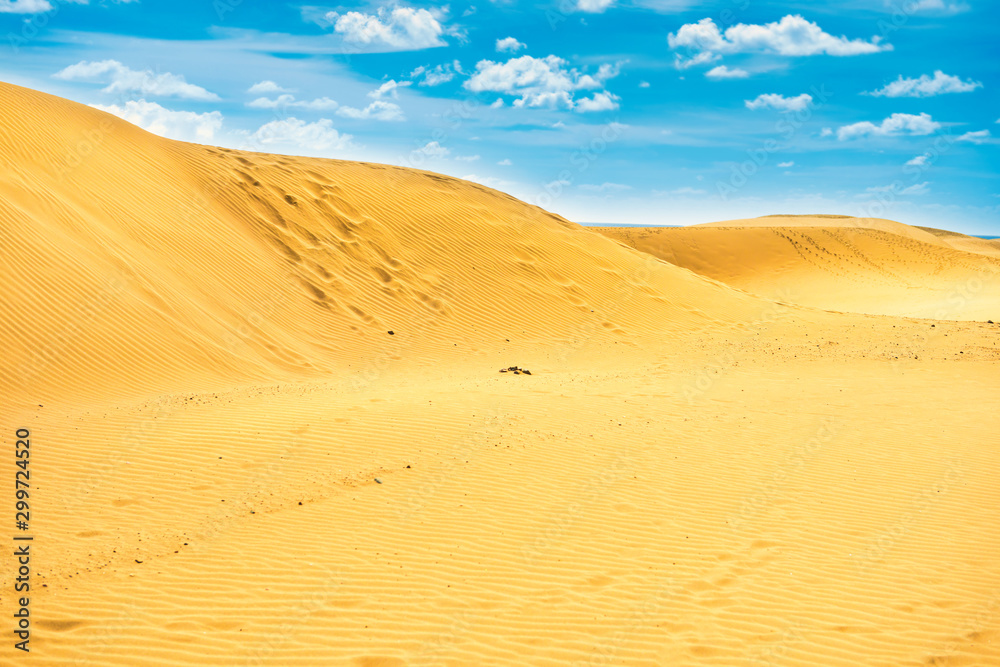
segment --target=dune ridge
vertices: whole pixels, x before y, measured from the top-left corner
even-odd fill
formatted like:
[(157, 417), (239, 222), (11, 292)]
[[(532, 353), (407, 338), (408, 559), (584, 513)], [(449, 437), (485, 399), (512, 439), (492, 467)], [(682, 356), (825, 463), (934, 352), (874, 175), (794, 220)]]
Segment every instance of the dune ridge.
[(937, 234), (889, 220), (867, 220), (833, 216), (772, 216), (677, 228), (596, 228), (600, 233), (659, 258), (737, 288), (771, 298), (782, 292), (791, 303), (836, 311), (953, 320), (1000, 321), (1000, 255), (994, 254), (988, 241), (959, 234)]

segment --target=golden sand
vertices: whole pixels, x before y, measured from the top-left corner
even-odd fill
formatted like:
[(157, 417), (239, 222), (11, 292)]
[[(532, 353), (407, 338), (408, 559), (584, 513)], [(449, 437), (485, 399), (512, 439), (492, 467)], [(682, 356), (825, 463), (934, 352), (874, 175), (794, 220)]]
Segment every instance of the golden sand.
[[(1000, 324), (1000, 263), (974, 242), (894, 223), (891, 229), (786, 224), (621, 233), (609, 238), (490, 189), (436, 174), (380, 165), (246, 153), (163, 140), (92, 108), (0, 83), (0, 341), (4, 477), (12, 480), (15, 428), (31, 429), (33, 556), (31, 662), (40, 665), (997, 665), (1000, 636), (1000, 432)], [(13, 560), (0, 565), (0, 613), (13, 630)], [(980, 287), (935, 321), (949, 293), (972, 280)], [(511, 364), (531, 369), (531, 376), (498, 373)], [(0, 662), (23, 664), (6, 644)]]

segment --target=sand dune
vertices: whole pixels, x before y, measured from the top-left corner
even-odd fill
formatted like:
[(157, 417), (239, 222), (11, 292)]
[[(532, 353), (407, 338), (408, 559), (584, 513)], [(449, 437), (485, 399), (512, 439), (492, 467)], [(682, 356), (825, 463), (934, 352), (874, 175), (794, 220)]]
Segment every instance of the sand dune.
[[(0, 85), (0, 331), (3, 446), (12, 453), (15, 428), (32, 432), (32, 661), (41, 665), (472, 665), (991, 664), (1000, 634), (1000, 499), (995, 419), (1000, 403), (1000, 327), (979, 322), (923, 320), (826, 312), (670, 263), (489, 189), (440, 175), (386, 166), (249, 153), (166, 141), (88, 107), (5, 84)], [(943, 272), (963, 276), (982, 256), (933, 245)], [(890, 240), (845, 229), (841, 238), (881, 249)], [(928, 244), (909, 237), (899, 252), (915, 264)], [(727, 249), (736, 267), (752, 262), (735, 241)], [(10, 592), (14, 570), (5, 556), (0, 587)], [(532, 369), (532, 376), (497, 373), (513, 364)], [(858, 275), (896, 285), (871, 266)], [(10, 622), (13, 602), (4, 594), (0, 611)], [(1, 474), (13, 478), (13, 457), (5, 455)], [(783, 258), (782, 239), (761, 246)], [(23, 660), (5, 644), (0, 661)]]
[(773, 216), (678, 228), (597, 228), (600, 233), (657, 257), (751, 293), (817, 308), (837, 311), (954, 320), (1000, 321), (1000, 255), (993, 254), (989, 241), (952, 233), (933, 234), (927, 230), (892, 221), (820, 216)]

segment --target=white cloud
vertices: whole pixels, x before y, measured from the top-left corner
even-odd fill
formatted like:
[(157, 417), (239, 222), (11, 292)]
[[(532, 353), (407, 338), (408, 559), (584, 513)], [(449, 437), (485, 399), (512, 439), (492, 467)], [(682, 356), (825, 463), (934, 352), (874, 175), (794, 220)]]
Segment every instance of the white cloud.
[(83, 61), (67, 67), (53, 75), (56, 79), (67, 80), (89, 80), (103, 82), (109, 81), (109, 85), (102, 90), (107, 93), (132, 93), (206, 101), (212, 101), (220, 99), (217, 95), (201, 87), (186, 82), (183, 76), (170, 73), (157, 74), (148, 69), (143, 71), (132, 70), (116, 60)]
[(740, 79), (747, 78), (751, 75), (747, 71), (738, 67), (731, 69), (724, 65), (719, 65), (706, 72), (705, 76), (710, 79), (716, 80), (727, 79)]
[(933, 78), (925, 74), (917, 78), (910, 78), (904, 79), (901, 74), (897, 80), (890, 83), (882, 88), (865, 94), (874, 96), (897, 97), (928, 97), (950, 93), (970, 92), (982, 86), (982, 83), (971, 80), (964, 82), (958, 77), (945, 74), (940, 70), (936, 70)]
[(577, 0), (576, 10), (588, 13), (602, 13), (614, 4), (615, 0)]
[(815, 23), (809, 21), (798, 15), (787, 15), (779, 21), (765, 24), (736, 24), (722, 32), (711, 18), (705, 18), (697, 23), (685, 24), (677, 32), (668, 35), (668, 43), (672, 49), (688, 49), (692, 55), (686, 60), (677, 54), (678, 66), (682, 67), (709, 62), (723, 54), (746, 53), (771, 53), (788, 56), (807, 56), (823, 54), (834, 56), (851, 56), (891, 50), (893, 46), (880, 44), (880, 38), (876, 36), (869, 41), (861, 39), (849, 39), (845, 36), (837, 37), (825, 32)]
[(686, 186), (686, 187), (679, 188), (668, 192), (667, 194), (674, 195), (684, 196), (685, 195), (702, 195), (707, 194), (707, 191)]
[[(696, 4), (697, 0), (633, 0), (633, 5), (661, 13), (671, 13), (683, 11)], [(616, 0), (576, 0), (575, 10), (583, 12), (592, 13), (602, 13), (616, 4)], [(560, 11), (565, 11), (562, 4), (559, 4)]]
[(823, 127), (820, 133), (820, 137), (825, 137), (830, 136), (834, 134), (832, 128), (827, 127)]
[(752, 100), (745, 100), (745, 104), (748, 109), (753, 110), (768, 108), (772, 108), (780, 111), (789, 112), (800, 111), (805, 109), (812, 103), (813, 99), (811, 95), (806, 94), (802, 94), (795, 97), (784, 97), (778, 94), (763, 94)]
[(992, 143), (991, 138), (991, 134), (989, 130), (980, 130), (982, 131), (968, 132), (960, 136), (957, 140), (968, 142), (979, 145), (986, 143)]
[(930, 115), (923, 113), (916, 115), (896, 113), (885, 119), (878, 125), (865, 121), (841, 127), (837, 131), (837, 136), (840, 141), (868, 135), (889, 136), (901, 134), (918, 135), (926, 135), (932, 133), (941, 127), (940, 123), (935, 122)]
[(52, 5), (46, 0), (0, 0), (0, 13), (25, 14), (34, 14), (51, 11)]
[(650, 87), (650, 83), (646, 81), (642, 81), (638, 84), (640, 88), (648, 88)]
[(794, 166), (796, 162), (792, 161), (788, 161), (786, 162), (782, 162), (777, 165), (780, 168), (790, 168)]
[(591, 98), (576, 100), (575, 95), (578, 91), (602, 89), (605, 81), (618, 75), (618, 67), (610, 64), (602, 64), (595, 75), (581, 73), (575, 69), (566, 69), (567, 61), (553, 55), (543, 58), (524, 56), (511, 59), (504, 63), (483, 60), (476, 64), (476, 72), (465, 82), (464, 87), (473, 92), (499, 92), (517, 97), (513, 103), (514, 107), (546, 107), (576, 109), (580, 111), (597, 111), (617, 108), (617, 97), (605, 91), (596, 92)]
[(334, 128), (330, 119), (321, 119), (313, 123), (309, 123), (293, 117), (287, 119), (272, 121), (260, 127), (251, 137), (255, 141), (263, 145), (286, 145), (305, 150), (345, 149), (351, 146), (351, 135), (341, 134)]
[(506, 38), (496, 40), (495, 48), (497, 52), (504, 52), (515, 53), (520, 50), (526, 48), (526, 44), (523, 43), (512, 37), (508, 37)]
[(402, 110), (397, 104), (380, 100), (375, 100), (363, 109), (346, 106), (341, 106), (336, 113), (341, 116), (356, 119), (374, 119), (384, 121), (405, 121), (405, 116)]
[(282, 93), (288, 93), (293, 91), (282, 87), (273, 81), (265, 80), (254, 84), (247, 91), (248, 93), (255, 94)]
[(410, 73), (410, 78), (415, 80), (422, 77), (424, 79), (418, 83), (421, 86), (437, 86), (452, 80), (456, 75), (464, 73), (458, 60), (454, 60), (451, 64), (440, 64), (433, 68), (429, 68), (424, 66), (419, 66)]
[(479, 155), (473, 155), (469, 156), (456, 156), (454, 159), (457, 161), (470, 162), (479, 160), (481, 156)]
[(443, 18), (443, 12), (397, 6), (391, 9), (384, 7), (378, 9), (376, 15), (353, 11), (342, 14), (333, 11), (326, 14), (326, 19), (333, 23), (335, 32), (341, 35), (345, 41), (359, 48), (405, 50), (416, 50), (443, 46), (447, 44), (442, 38), (445, 31), (439, 19)]
[(581, 113), (614, 110), (619, 108), (619, 97), (606, 91), (596, 93), (589, 98), (582, 98), (577, 101), (574, 110)]
[(436, 141), (431, 141), (414, 152), (420, 153), (429, 158), (442, 158), (447, 156), (451, 153), (449, 149), (440, 145), (440, 143)]
[(398, 89), (402, 87), (407, 87), (413, 84), (409, 81), (399, 82), (391, 79), (381, 85), (376, 89), (368, 93), (368, 96), (376, 100), (389, 98), (390, 99), (398, 99)]
[[(632, 189), (632, 186), (616, 183), (606, 182), (599, 185), (587, 184), (582, 184), (578, 186), (580, 190), (591, 192), (600, 193), (620, 192)], [(568, 183), (564, 183), (564, 185), (568, 185)]]
[(927, 165), (928, 161), (931, 156), (929, 153), (925, 153), (908, 160), (905, 164), (905, 166), (913, 166), (922, 167)]
[(167, 138), (185, 141), (206, 142), (211, 141), (222, 126), (224, 118), (220, 112), (197, 113), (185, 111), (174, 111), (163, 107), (156, 103), (143, 100), (131, 100), (122, 105), (91, 105), (95, 108), (115, 115), (148, 131)]
[(511, 166), (513, 162), (509, 159), (504, 159), (500, 161), (497, 164), (501, 166)]
[(307, 101), (305, 100), (296, 100), (294, 96), (290, 94), (283, 94), (278, 97), (273, 99), (265, 97), (260, 97), (246, 104), (248, 107), (266, 109), (297, 108), (312, 110), (333, 110), (339, 107), (337, 102), (329, 98), (325, 97)]
[(915, 0), (902, 8), (909, 14), (924, 13), (932, 13), (955, 14), (970, 10), (969, 4), (962, 2), (945, 2), (945, 0)]
[(494, 109), (499, 108), (504, 106), (504, 102), (502, 98), (498, 98), (492, 103), (489, 106)]

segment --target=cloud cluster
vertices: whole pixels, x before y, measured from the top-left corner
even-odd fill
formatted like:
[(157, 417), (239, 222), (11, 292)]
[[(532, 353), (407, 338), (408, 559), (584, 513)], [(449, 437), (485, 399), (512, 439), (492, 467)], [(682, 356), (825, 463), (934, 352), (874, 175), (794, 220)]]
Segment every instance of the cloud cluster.
[(460, 63), (457, 59), (451, 63), (440, 64), (433, 68), (423, 66), (419, 66), (410, 73), (410, 78), (414, 80), (421, 79), (418, 84), (421, 86), (435, 86), (450, 82), (457, 74), (464, 74)]
[(496, 40), (495, 48), (497, 52), (504, 52), (515, 53), (520, 50), (526, 48), (526, 44), (520, 42), (513, 37), (508, 37), (506, 38)]
[(933, 133), (941, 127), (940, 123), (934, 121), (929, 114), (923, 113), (916, 115), (901, 113), (894, 113), (877, 125), (869, 121), (865, 121), (841, 127), (837, 131), (837, 138), (841, 141), (870, 135), (879, 136), (890, 136), (903, 134), (914, 135), (925, 135)]
[(324, 17), (333, 24), (334, 31), (343, 37), (346, 42), (361, 50), (416, 50), (443, 46), (447, 44), (442, 38), (445, 33), (445, 29), (439, 20), (443, 18), (443, 11), (397, 6), (391, 9), (385, 7), (379, 8), (374, 15), (352, 10), (341, 15), (337, 12), (328, 12)]
[(605, 11), (614, 4), (615, 0), (577, 0), (576, 7), (577, 11), (588, 13), (601, 13)]
[(222, 126), (224, 118), (220, 112), (197, 113), (185, 111), (174, 111), (163, 107), (156, 103), (143, 100), (129, 100), (123, 105), (91, 105), (95, 108), (115, 115), (154, 134), (173, 139), (185, 141), (204, 142), (211, 141)]
[(695, 23), (685, 24), (675, 33), (668, 34), (668, 43), (672, 49), (687, 49), (691, 54), (687, 59), (677, 54), (677, 66), (683, 68), (711, 62), (726, 54), (747, 53), (769, 53), (787, 56), (808, 56), (824, 54), (834, 56), (851, 56), (891, 50), (892, 46), (888, 44), (881, 44), (878, 36), (872, 37), (870, 41), (834, 36), (823, 31), (816, 23), (808, 21), (799, 15), (787, 15), (779, 21), (765, 24), (738, 24), (730, 27), (723, 32), (710, 17)]
[[(513, 103), (514, 107), (543, 107), (573, 109), (580, 112), (604, 111), (618, 108), (618, 97), (604, 90), (604, 82), (618, 75), (618, 67), (610, 64), (602, 64), (595, 75), (582, 73), (573, 68), (567, 68), (567, 61), (553, 55), (542, 58), (524, 56), (513, 58), (503, 63), (486, 60), (477, 63), (475, 73), (465, 82), (464, 87), (473, 92), (497, 92), (517, 97)], [(591, 97), (575, 98), (579, 91), (597, 90)]]
[(383, 99), (398, 99), (398, 89), (410, 86), (413, 84), (409, 81), (397, 82), (391, 79), (382, 84), (376, 89), (368, 93), (368, 96), (376, 100)]
[(294, 96), (290, 94), (284, 94), (274, 98), (260, 97), (246, 104), (252, 108), (269, 109), (299, 108), (318, 111), (327, 110), (335, 110), (339, 106), (337, 102), (327, 97), (319, 98), (312, 100), (296, 100)]
[(706, 72), (705, 76), (710, 79), (716, 80), (733, 79), (740, 79), (747, 78), (751, 75), (745, 70), (737, 67), (731, 69), (724, 65), (719, 65)]
[(957, 93), (970, 92), (983, 86), (981, 82), (971, 81), (963, 81), (958, 77), (945, 74), (940, 70), (936, 70), (933, 77), (924, 74), (918, 78), (903, 78), (901, 74), (897, 80), (890, 83), (882, 88), (866, 94), (879, 97), (930, 97), (950, 93)]
[(170, 73), (155, 73), (150, 69), (139, 71), (133, 70), (116, 60), (82, 61), (67, 67), (53, 75), (57, 79), (72, 81), (95, 81), (108, 84), (102, 91), (108, 93), (133, 93), (149, 96), (173, 97), (203, 101), (213, 101), (221, 99), (217, 95), (199, 86), (187, 82), (183, 76)]
[(785, 112), (792, 112), (804, 110), (812, 103), (813, 99), (811, 95), (807, 94), (801, 94), (795, 97), (785, 97), (779, 94), (763, 94), (752, 100), (745, 100), (746, 107), (751, 110), (770, 108)]
[(334, 128), (330, 119), (324, 119), (311, 123), (291, 117), (286, 119), (272, 121), (260, 127), (251, 137), (253, 141), (265, 146), (278, 145), (284, 145), (313, 150), (338, 149), (345, 149), (351, 146), (351, 135), (341, 134)]

